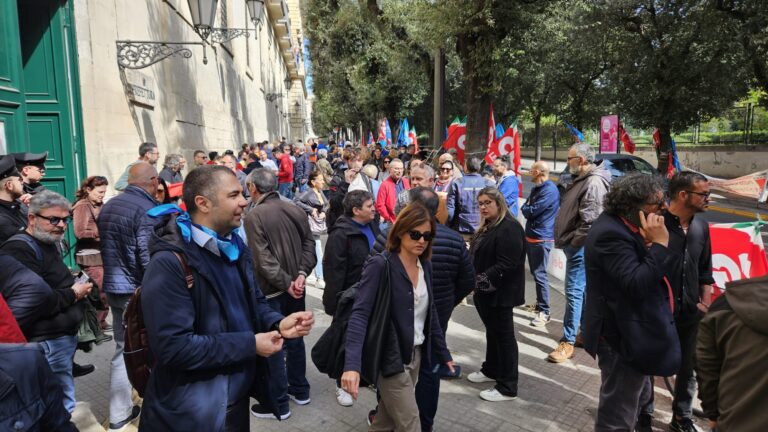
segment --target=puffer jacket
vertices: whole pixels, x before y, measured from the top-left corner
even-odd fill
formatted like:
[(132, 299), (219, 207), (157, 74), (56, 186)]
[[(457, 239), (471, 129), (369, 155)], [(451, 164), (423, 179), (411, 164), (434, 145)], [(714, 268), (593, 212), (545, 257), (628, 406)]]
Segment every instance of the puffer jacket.
[(306, 213), (290, 201), (282, 201), (278, 192), (274, 191), (261, 196), (247, 215), (243, 224), (250, 249), (252, 250), (257, 282), (265, 295), (270, 298), (283, 294), (300, 274), (308, 275), (316, 265), (315, 242), (309, 226)]
[(603, 204), (604, 198), (610, 188), (611, 173), (601, 164), (597, 164), (587, 173), (577, 176), (565, 192), (562, 198), (560, 209), (555, 221), (555, 246), (559, 248), (570, 245), (578, 248), (583, 246), (590, 228), (603, 211)]
[(129, 184), (123, 193), (111, 199), (103, 206), (97, 221), (98, 228), (101, 238), (101, 249), (104, 266), (104, 273), (103, 284), (104, 292), (112, 294), (132, 294), (141, 283), (144, 272), (149, 263), (148, 243), (152, 232), (153, 221), (145, 213), (157, 204), (154, 198), (141, 188)]
[[(445, 333), (453, 309), (475, 288), (475, 271), (465, 243), (461, 235), (444, 225), (437, 223), (436, 228), (436, 235), (433, 242), (431, 260), (433, 271), (432, 280), (434, 300), (440, 325)], [(385, 251), (388, 229), (377, 236), (372, 255)]]
[(62, 305), (70, 303), (62, 291), (55, 291), (36, 273), (19, 262), (14, 258), (4, 252), (0, 252), (0, 294), (6, 301), (25, 337), (29, 337), (34, 324), (44, 318), (48, 319), (60, 312), (60, 300)]
[(447, 197), (446, 206), (448, 213), (448, 218), (447, 225), (462, 234), (473, 234), (480, 225), (481, 220), (477, 200), (477, 195), (480, 190), (489, 186), (494, 186), (493, 182), (484, 178), (480, 174), (474, 173), (470, 173), (452, 183)]

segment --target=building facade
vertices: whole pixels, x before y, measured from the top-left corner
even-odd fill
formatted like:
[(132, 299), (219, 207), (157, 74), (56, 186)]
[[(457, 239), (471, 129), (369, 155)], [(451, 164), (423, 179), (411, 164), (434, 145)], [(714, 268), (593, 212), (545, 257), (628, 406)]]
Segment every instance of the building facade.
[[(226, 40), (209, 37), (204, 41), (194, 27), (188, 0), (10, 0), (0, 2), (0, 146), (0, 151), (49, 151), (46, 182), (72, 199), (79, 181), (87, 175), (102, 174), (114, 183), (128, 163), (136, 159), (139, 144), (146, 141), (157, 142), (161, 155), (181, 153), (191, 160), (194, 150), (237, 150), (243, 145), (285, 137), (289, 142), (306, 139), (312, 127), (306, 113), (306, 95), (299, 1), (265, 0), (260, 22), (253, 24), (245, 0), (221, 0), (209, 2), (216, 5), (214, 27), (247, 31), (249, 35)], [(153, 63), (155, 53), (175, 54)]]

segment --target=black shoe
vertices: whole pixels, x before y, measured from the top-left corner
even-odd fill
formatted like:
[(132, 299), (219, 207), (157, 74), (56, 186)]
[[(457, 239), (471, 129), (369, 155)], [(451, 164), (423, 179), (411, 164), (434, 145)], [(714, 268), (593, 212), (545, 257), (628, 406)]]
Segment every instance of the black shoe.
[(694, 426), (692, 419), (688, 418), (677, 419), (674, 415), (669, 425), (670, 432), (700, 432), (698, 428)]
[(649, 414), (640, 414), (637, 423), (635, 427), (635, 432), (652, 432), (652, 416)]
[(141, 412), (141, 407), (137, 405), (134, 405), (130, 416), (124, 420), (120, 422), (116, 423), (109, 423), (109, 429), (110, 431), (114, 430), (118, 430), (122, 428), (129, 423), (138, 418)]
[(95, 366), (90, 364), (86, 365), (78, 365), (77, 363), (73, 363), (72, 371), (73, 377), (79, 377), (84, 376), (91, 373), (95, 371)]
[[(278, 419), (272, 411), (268, 408), (260, 404), (255, 404), (251, 407), (250, 411), (253, 416), (257, 418), (266, 419)], [(279, 420), (284, 420), (288, 419), (291, 415), (291, 411), (287, 410), (285, 413), (281, 413)]]

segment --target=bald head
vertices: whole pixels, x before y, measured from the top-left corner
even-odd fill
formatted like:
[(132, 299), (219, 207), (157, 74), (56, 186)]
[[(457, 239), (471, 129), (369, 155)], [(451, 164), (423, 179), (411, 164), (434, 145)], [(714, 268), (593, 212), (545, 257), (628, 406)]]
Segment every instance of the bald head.
[(146, 191), (151, 195), (154, 196), (157, 188), (157, 171), (154, 166), (146, 162), (138, 162), (129, 168), (128, 184), (138, 187)]
[(540, 160), (532, 164), (530, 171), (531, 175), (533, 179), (534, 183), (539, 184), (544, 182), (544, 181), (548, 180), (550, 171), (548, 164), (544, 160)]

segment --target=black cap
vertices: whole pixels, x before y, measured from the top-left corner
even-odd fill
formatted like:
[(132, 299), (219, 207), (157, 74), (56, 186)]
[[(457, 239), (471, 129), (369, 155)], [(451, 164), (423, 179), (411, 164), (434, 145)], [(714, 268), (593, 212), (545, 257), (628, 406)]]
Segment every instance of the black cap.
[(45, 163), (47, 158), (48, 152), (38, 153), (31, 153), (28, 152), (24, 153), (14, 153), (12, 154), (15, 159), (17, 167), (32, 166), (36, 166), (41, 169), (45, 169)]
[(3, 156), (0, 156), (0, 180), (10, 177), (14, 176), (21, 177), (21, 176), (16, 167), (15, 159), (13, 155), (7, 155)]

